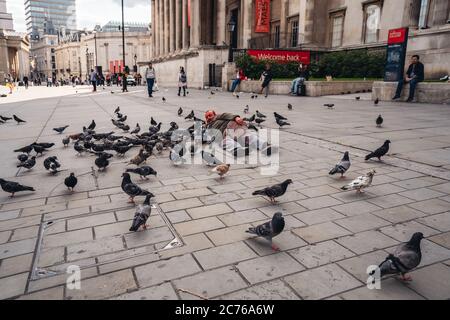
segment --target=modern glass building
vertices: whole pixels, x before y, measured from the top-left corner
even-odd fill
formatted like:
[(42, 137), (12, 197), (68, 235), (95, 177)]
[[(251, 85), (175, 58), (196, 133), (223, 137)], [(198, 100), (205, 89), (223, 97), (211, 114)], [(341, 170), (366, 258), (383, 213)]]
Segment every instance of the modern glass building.
[(62, 28), (69, 30), (76, 30), (77, 26), (76, 21), (76, 7), (75, 0), (25, 0), (25, 7), (27, 31), (30, 34), (32, 39), (37, 40), (36, 36), (44, 34), (55, 34)]

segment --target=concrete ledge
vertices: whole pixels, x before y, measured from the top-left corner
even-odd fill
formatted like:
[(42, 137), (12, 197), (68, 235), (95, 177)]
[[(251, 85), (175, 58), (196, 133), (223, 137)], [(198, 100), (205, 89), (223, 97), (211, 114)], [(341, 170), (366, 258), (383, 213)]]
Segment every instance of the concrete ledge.
[[(450, 83), (425, 83), (423, 82), (418, 84), (415, 95), (415, 101), (423, 103), (444, 104), (450, 104)], [(373, 83), (372, 99), (374, 100), (377, 98), (383, 101), (390, 101), (395, 94), (397, 86), (397, 82), (385, 82), (377, 81)], [(409, 85), (405, 85), (403, 90), (401, 99), (406, 100), (409, 94)]]
[[(329, 81), (331, 82), (323, 81), (305, 81), (306, 89), (306, 95), (313, 97), (329, 95), (338, 95), (342, 93), (348, 93), (367, 92), (372, 89), (373, 81)], [(269, 92), (271, 94), (289, 94), (291, 86), (291, 81), (272, 81), (270, 85)], [(259, 92), (261, 88), (261, 82), (254, 80), (248, 80), (246, 81), (242, 81), (237, 90), (244, 92)], [(232, 83), (231, 79), (228, 84), (230, 89)]]

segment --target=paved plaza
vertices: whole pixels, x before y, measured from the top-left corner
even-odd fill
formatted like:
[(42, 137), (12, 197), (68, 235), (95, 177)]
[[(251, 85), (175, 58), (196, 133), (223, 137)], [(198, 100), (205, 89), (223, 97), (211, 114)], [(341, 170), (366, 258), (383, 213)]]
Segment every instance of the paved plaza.
[[(143, 86), (122, 94), (115, 86), (92, 94), (88, 89), (64, 88), (30, 88), (26, 99), (20, 98), (21, 91), (0, 100), (0, 114), (6, 116), (17, 115), (28, 122), (19, 126), (11, 121), (0, 125), (0, 177), (34, 187), (37, 191), (18, 193), (13, 199), (0, 189), (0, 299), (380, 299), (450, 299), (450, 106), (382, 102), (376, 107), (365, 93), (359, 101), (350, 96), (313, 98), (281, 96), (250, 98), (250, 94), (241, 94), (239, 99), (224, 91), (210, 95), (210, 90), (191, 90), (186, 98), (178, 97), (174, 88), (158, 91), (153, 99), (147, 98)], [(129, 117), (127, 122), (133, 129), (137, 122), (147, 131), (151, 116), (163, 123), (162, 130), (168, 130), (170, 121), (176, 121), (182, 129), (193, 124), (176, 114), (181, 106), (185, 116), (192, 108), (199, 118), (208, 109), (241, 114), (248, 103), (251, 114), (258, 110), (268, 116), (264, 128), (278, 128), (273, 117), (274, 110), (287, 117), (292, 125), (280, 130), (280, 168), (275, 176), (263, 176), (257, 166), (233, 165), (224, 179), (209, 174), (206, 165), (173, 166), (166, 151), (152, 155), (147, 162), (159, 173), (146, 181), (132, 175), (132, 180), (155, 195), (149, 230), (128, 232), (136, 208), (121, 189), (121, 175), (139, 148), (133, 148), (123, 158), (115, 156), (105, 172), (97, 173), (93, 155), (77, 156), (72, 143), (64, 149), (61, 136), (51, 129), (68, 124), (67, 134), (77, 133), (93, 119), (97, 122), (96, 132), (121, 132), (110, 123), (116, 107)], [(367, 267), (381, 263), (395, 246), (408, 240), (414, 232), (422, 232), (425, 238), (421, 245), (423, 257), (420, 266), (410, 274), (414, 280), (406, 283), (394, 277), (383, 279), (380, 289), (367, 289)], [(283, 213), (286, 223), (283, 233), (273, 240), (281, 251), (275, 253), (264, 240), (253, 237), (244, 230), (269, 220), (277, 210)], [(36, 142), (55, 142), (31, 171), (17, 168), (17, 154), (12, 150)], [(251, 192), (288, 179), (294, 180), (275, 206)], [(373, 169), (377, 170), (372, 185), (363, 194), (339, 189), (345, 184)], [(352, 164), (344, 180), (327, 174), (340, 159), (345, 151), (349, 151)], [(382, 145), (387, 138), (392, 141), (390, 152), (382, 161), (364, 161), (364, 155)], [(81, 290), (66, 287), (67, 268), (73, 265), (81, 267)], [(43, 159), (55, 154), (61, 162), (61, 172), (51, 176), (43, 167)], [(79, 181), (74, 193), (67, 190), (62, 181), (73, 171)], [(380, 113), (384, 119), (383, 127), (377, 128), (374, 121)], [(323, 103), (335, 103), (331, 111)], [(294, 106), (292, 112), (287, 109), (288, 102)]]

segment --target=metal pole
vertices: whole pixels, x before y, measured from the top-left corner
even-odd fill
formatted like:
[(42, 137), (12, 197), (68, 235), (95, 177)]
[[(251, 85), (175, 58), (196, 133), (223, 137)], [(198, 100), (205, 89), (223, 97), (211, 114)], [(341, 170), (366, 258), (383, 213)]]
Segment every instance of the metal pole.
[(98, 66), (97, 55), (97, 47), (96, 34), (94, 34), (95, 50), (95, 59), (96, 67)]
[(123, 54), (123, 68), (124, 70), (122, 78), (123, 86), (123, 92), (127, 91), (127, 86), (125, 74), (125, 43), (124, 24), (124, 0), (121, 0), (122, 14), (122, 36)]

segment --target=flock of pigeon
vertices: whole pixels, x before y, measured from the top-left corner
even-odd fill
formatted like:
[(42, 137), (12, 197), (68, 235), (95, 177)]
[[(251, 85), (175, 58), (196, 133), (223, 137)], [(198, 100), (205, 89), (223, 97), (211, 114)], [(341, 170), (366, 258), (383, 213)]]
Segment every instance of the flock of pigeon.
[[(136, 168), (127, 168), (122, 175), (121, 189), (129, 196), (129, 202), (134, 203), (134, 198), (140, 196), (145, 197), (143, 204), (138, 205), (129, 231), (137, 231), (141, 228), (147, 229), (146, 223), (151, 213), (150, 201), (154, 196), (151, 192), (144, 190), (132, 181), (130, 174), (136, 174), (142, 179), (147, 179), (151, 175), (157, 176), (157, 172), (148, 165), (143, 165), (150, 156), (156, 151), (159, 155), (164, 150), (170, 150), (169, 158), (173, 163), (182, 162), (185, 150), (175, 151), (175, 145), (181, 141), (182, 137), (178, 140), (172, 135), (179, 126), (174, 122), (170, 122), (170, 127), (167, 131), (161, 132), (161, 122), (156, 122), (152, 116), (148, 131), (141, 133), (141, 127), (138, 122), (133, 129), (126, 123), (127, 116), (120, 113), (120, 106), (114, 112), (116, 119), (111, 119), (112, 124), (118, 129), (132, 136), (114, 135), (114, 131), (100, 133), (95, 131), (96, 125), (94, 120), (79, 133), (69, 135), (62, 139), (63, 146), (67, 147), (73, 141), (73, 148), (78, 156), (87, 153), (95, 155), (94, 163), (100, 172), (106, 170), (113, 155), (111, 151), (116, 152), (116, 157), (122, 157), (135, 146), (140, 147), (138, 153), (128, 162)], [(404, 275), (419, 265), (421, 260), (420, 242), (423, 237), (422, 233), (415, 233), (409, 242), (400, 246), (380, 264), (381, 276), (389, 274), (400, 274), (403, 280), (410, 280)], [(280, 250), (273, 244), (272, 239), (281, 233), (286, 225), (282, 213), (276, 212), (270, 221), (249, 229), (245, 232), (267, 239), (273, 250)], [(35, 143), (13, 150), (20, 153), (17, 158), (20, 162), (16, 167), (31, 170), (36, 164), (36, 157), (41, 156), (52, 147), (55, 143)], [(251, 194), (266, 197), (273, 204), (277, 203), (275, 199), (282, 196), (286, 193), (288, 186), (294, 182), (289, 179), (284, 182), (255, 191)], [(211, 154), (202, 150), (202, 157), (206, 164), (213, 167), (207, 174), (217, 173), (222, 180), (230, 169), (230, 165), (222, 163)], [(355, 190), (360, 193), (371, 184), (376, 171), (372, 170), (365, 175), (359, 177), (342, 187), (342, 190)], [(34, 187), (25, 186), (13, 181), (0, 179), (2, 189), (13, 197), (17, 192), (28, 191), (35, 191)], [(343, 159), (330, 170), (329, 175), (340, 174), (342, 179), (351, 166), (349, 153), (345, 152)], [(56, 156), (48, 156), (43, 163), (45, 169), (52, 175), (57, 175), (61, 166)], [(258, 130), (253, 124), (260, 126), (268, 117), (257, 110), (252, 116), (244, 119), (248, 124), (250, 129)], [(389, 150), (390, 141), (386, 140), (382, 146), (365, 157), (366, 161), (376, 157), (379, 161)], [(64, 179), (64, 184), (72, 193), (77, 184), (78, 180), (73, 172)], [(284, 116), (274, 112), (275, 121), (281, 128), (290, 124)], [(203, 131), (205, 122), (201, 119), (196, 118), (193, 109), (184, 119), (201, 122)], [(61, 135), (70, 125), (64, 126), (52, 129)], [(19, 124), (27, 122), (14, 115), (12, 118)], [(376, 121), (377, 126), (381, 126), (383, 120), (380, 115)], [(13, 119), (7, 117), (0, 116), (2, 123)], [(190, 134), (194, 135), (194, 125), (187, 129)], [(181, 117), (184, 111), (180, 106), (177, 113)], [(250, 113), (248, 104), (244, 109), (245, 114)], [(334, 108), (333, 104), (325, 104), (329, 108)], [(191, 156), (196, 152), (191, 146)], [(288, 110), (292, 110), (292, 105), (288, 103)], [(163, 102), (167, 101), (163, 96)], [(29, 155), (34, 151), (35, 155)], [(253, 95), (252, 99), (258, 98)]]

